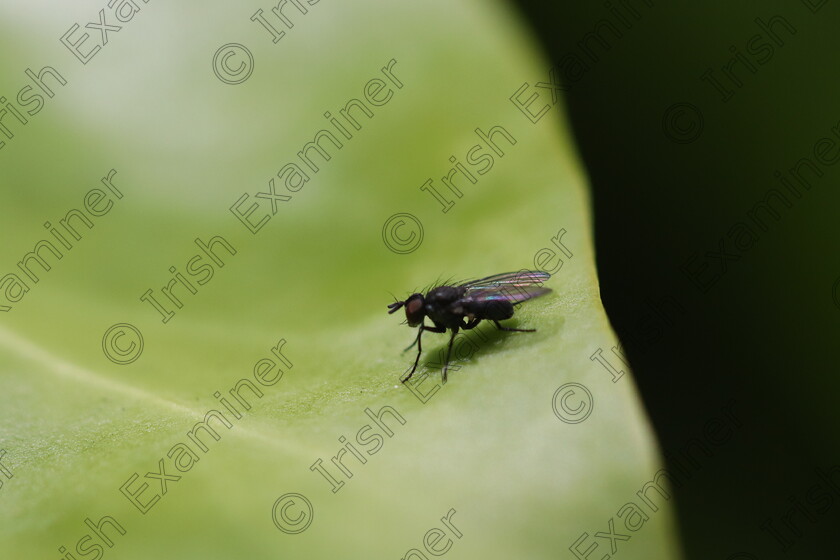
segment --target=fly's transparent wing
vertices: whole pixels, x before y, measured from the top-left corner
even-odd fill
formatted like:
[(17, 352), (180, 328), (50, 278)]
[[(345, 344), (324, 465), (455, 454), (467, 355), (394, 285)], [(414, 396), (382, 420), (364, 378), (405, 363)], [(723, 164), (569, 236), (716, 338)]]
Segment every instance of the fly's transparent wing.
[(518, 272), (511, 272), (499, 274), (476, 280), (468, 281), (459, 285), (467, 289), (463, 297), (475, 301), (486, 301), (503, 300), (516, 304), (549, 293), (550, 289), (543, 287), (543, 283), (551, 277), (548, 272), (523, 270)]

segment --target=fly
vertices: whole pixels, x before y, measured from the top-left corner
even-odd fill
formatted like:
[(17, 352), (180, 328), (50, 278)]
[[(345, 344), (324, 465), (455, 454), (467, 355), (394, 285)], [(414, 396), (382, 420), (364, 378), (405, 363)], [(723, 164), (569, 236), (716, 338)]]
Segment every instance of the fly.
[[(447, 371), (454, 339), (460, 329), (469, 330), (474, 328), (483, 320), (493, 321), (498, 330), (516, 332), (535, 332), (535, 329), (516, 329), (502, 326), (499, 321), (511, 318), (514, 313), (514, 306), (528, 300), (547, 294), (552, 290), (541, 286), (551, 276), (546, 271), (524, 271), (504, 273), (452, 286), (444, 285), (432, 288), (425, 296), (420, 293), (411, 294), (405, 301), (397, 301), (388, 305), (390, 315), (404, 306), (408, 326), (419, 327), (417, 338), (406, 350), (417, 344), (418, 352), (412, 369), (408, 376), (401, 380), (404, 384), (412, 377), (417, 368), (422, 350), (421, 337), (424, 331), (443, 333), (450, 328), (451, 334), (442, 379), (445, 384), (447, 377)], [(424, 325), (426, 316), (430, 319), (434, 327)]]

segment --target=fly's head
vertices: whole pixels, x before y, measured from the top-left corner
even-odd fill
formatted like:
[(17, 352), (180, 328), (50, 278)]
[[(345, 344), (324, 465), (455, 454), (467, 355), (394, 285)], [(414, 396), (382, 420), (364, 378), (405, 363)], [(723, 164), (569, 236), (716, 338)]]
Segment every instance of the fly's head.
[(424, 296), (419, 293), (414, 293), (404, 301), (398, 301), (388, 305), (390, 315), (399, 309), (405, 307), (406, 320), (409, 326), (416, 327), (422, 324), (425, 315)]

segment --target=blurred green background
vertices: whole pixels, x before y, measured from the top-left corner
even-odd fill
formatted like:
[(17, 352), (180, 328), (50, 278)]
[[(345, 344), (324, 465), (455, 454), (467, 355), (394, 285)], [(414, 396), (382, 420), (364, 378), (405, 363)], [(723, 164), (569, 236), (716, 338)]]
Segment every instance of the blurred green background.
[[(629, 374), (614, 384), (589, 355), (618, 344), (599, 300), (586, 179), (559, 104), (534, 125), (508, 99), (521, 85), (543, 75), (550, 64), (515, 8), (500, 2), (363, 3), (340, 5), (324, 2), (285, 6), (293, 24), (278, 41), (250, 17), (259, 9), (270, 18), (269, 4), (146, 3), (83, 65), (59, 41), (77, 23), (72, 42), (88, 32), (90, 46), (103, 39), (95, 22), (117, 23), (107, 3), (3, 3), (0, 91), (12, 104), (30, 81), (24, 70), (53, 66), (67, 81), (24, 126), (10, 108), (1, 121), (14, 135), (1, 150), (2, 274), (17, 272), (17, 262), (57, 223), (111, 170), (122, 196), (5, 315), (0, 331), (0, 448), (11, 479), (0, 475), (0, 550), (9, 557), (97, 557), (97, 539), (83, 521), (111, 516), (127, 531), (99, 553), (122, 558), (405, 557), (453, 508), (456, 533), (449, 555), (464, 558), (553, 558), (594, 547), (593, 555), (616, 554), (604, 531), (629, 535), (614, 544), (622, 558), (676, 558), (682, 554), (670, 500), (650, 491), (656, 509), (634, 516), (627, 507), (662, 466), (653, 432)], [(475, 350), (465, 342), (448, 382), (424, 403), (398, 382), (414, 356), (400, 351), (414, 336), (385, 305), (441, 277), (469, 278), (534, 266), (534, 257), (562, 230), (571, 253), (548, 284), (555, 292), (522, 307), (511, 324), (536, 328), (538, 333), (501, 335), (484, 325)], [(391, 62), (402, 85), (346, 143), (254, 236), (228, 210), (245, 192), (265, 215), (269, 180), (342, 108)], [(188, 472), (177, 472), (168, 454), (225, 394), (282, 340), (292, 366), (229, 430), (223, 427)], [(440, 178), (477, 143), (475, 130), (502, 126), (515, 140), (474, 185), (461, 180), (463, 195), (447, 213), (420, 185)], [(140, 296), (150, 289), (156, 294), (199, 252), (193, 240), (221, 236), (235, 249), (194, 296), (176, 286), (183, 305), (167, 324)], [(340, 475), (329, 460), (371, 420), (364, 412), (388, 406), (404, 418), (363, 465), (347, 454), (352, 477)], [(103, 333), (117, 323), (132, 323), (143, 335), (143, 354), (127, 366), (114, 363), (103, 354)], [(251, 77), (239, 85), (224, 84), (214, 73), (213, 54), (230, 42), (248, 46), (254, 61)], [(291, 492), (305, 495), (314, 509), (310, 527), (298, 535), (280, 531), (271, 515), (277, 499)], [(423, 244), (408, 254), (393, 253), (383, 241), (383, 225), (397, 213), (409, 213), (423, 224)], [(569, 383), (585, 384), (593, 398), (586, 421), (575, 424), (557, 418), (557, 390)], [(119, 491), (135, 472), (148, 489), (141, 499), (161, 498), (143, 515)], [(338, 492), (310, 468), (319, 458), (346, 484)], [(423, 362), (435, 362), (447, 338), (427, 334)], [(164, 494), (157, 478), (160, 460), (171, 477)], [(422, 391), (435, 390), (438, 372), (431, 366)], [(301, 514), (299, 500), (287, 515)]]

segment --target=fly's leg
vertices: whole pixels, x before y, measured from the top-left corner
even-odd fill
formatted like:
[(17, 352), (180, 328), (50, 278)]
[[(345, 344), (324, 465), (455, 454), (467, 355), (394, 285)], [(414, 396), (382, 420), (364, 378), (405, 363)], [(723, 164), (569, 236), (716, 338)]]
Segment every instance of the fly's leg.
[(414, 345), (418, 343), (419, 337), (419, 332), (418, 335), (412, 343), (402, 351), (403, 353), (407, 351), (413, 347)]
[(452, 328), (452, 332), (448, 347), (446, 359), (444, 367), (442, 374), (442, 382), (445, 383), (447, 382), (447, 374), (448, 366), (450, 359), (454, 339), (460, 329), (457, 326)]
[(418, 330), (418, 334), (415, 341), (418, 347), (418, 352), (412, 369), (408, 376), (401, 381), (404, 383), (412, 377), (416, 370), (422, 350), (421, 336), (423, 331), (425, 330), (425, 325), (421, 325)]
[(461, 326), (464, 330), (470, 330), (474, 328), (479, 324), (482, 319), (477, 318), (473, 318), (468, 322), (463, 323)]
[(473, 318), (468, 322), (464, 321), (460, 326), (454, 328), (449, 344), (448, 351), (442, 377), (443, 384), (447, 382), (447, 372), (454, 339), (459, 329), (470, 330), (476, 327), (482, 319), (478, 318)]
[(536, 329), (521, 329), (505, 327), (501, 325), (500, 324), (497, 320), (493, 320), (496, 326), (499, 330), (511, 332), (536, 332)]
[[(446, 328), (442, 326), (428, 327), (421, 323), (415, 343), (418, 345), (418, 352), (412, 369), (408, 376), (401, 380), (402, 384), (410, 379), (414, 374), (419, 363), (419, 359), (422, 351), (421, 336), (424, 331), (428, 331), (438, 333), (445, 333)], [(406, 349), (407, 351), (413, 344)]]

